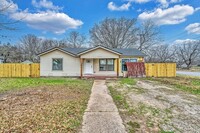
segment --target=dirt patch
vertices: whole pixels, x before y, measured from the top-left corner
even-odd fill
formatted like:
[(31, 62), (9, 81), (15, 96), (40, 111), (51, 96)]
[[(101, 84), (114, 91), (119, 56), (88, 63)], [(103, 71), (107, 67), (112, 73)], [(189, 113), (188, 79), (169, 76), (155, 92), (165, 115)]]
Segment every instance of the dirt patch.
[[(0, 132), (14, 132), (12, 131), (19, 132), (41, 132), (39, 131), (45, 132), (56, 131), (60, 132), (65, 130), (69, 131), (74, 127), (68, 123), (72, 123), (77, 124), (76, 118), (77, 114), (80, 114), (80, 111), (83, 111), (82, 106), (82, 102), (84, 102), (87, 98), (83, 92), (77, 89), (70, 88), (66, 86), (62, 85), (58, 85), (56, 86), (45, 86), (26, 89), (21, 91), (11, 92), (5, 94), (1, 94), (0, 101)], [(70, 125), (72, 127), (67, 127)], [(70, 118), (75, 117), (72, 119)]]
[[(127, 123), (133, 122), (134, 123), (138, 123), (139, 127), (133, 132), (157, 132), (162, 131), (181, 132), (200, 132), (200, 99), (198, 96), (194, 95), (163, 85), (158, 84), (157, 82), (151, 81), (138, 81), (136, 85), (131, 86), (125, 85), (121, 86), (117, 83), (110, 83), (110, 85), (122, 95), (125, 97), (130, 107), (126, 109), (121, 109), (121, 114), (124, 121), (126, 127), (131, 128)], [(141, 93), (138, 93), (138, 89), (139, 91)]]

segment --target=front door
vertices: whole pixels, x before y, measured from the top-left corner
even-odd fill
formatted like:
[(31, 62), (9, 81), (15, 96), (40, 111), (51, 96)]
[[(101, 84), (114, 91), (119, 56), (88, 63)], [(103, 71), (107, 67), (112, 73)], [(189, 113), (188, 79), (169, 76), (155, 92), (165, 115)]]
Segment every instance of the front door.
[(85, 68), (84, 71), (85, 69), (85, 74), (93, 74), (93, 60), (91, 59), (86, 59), (85, 62)]

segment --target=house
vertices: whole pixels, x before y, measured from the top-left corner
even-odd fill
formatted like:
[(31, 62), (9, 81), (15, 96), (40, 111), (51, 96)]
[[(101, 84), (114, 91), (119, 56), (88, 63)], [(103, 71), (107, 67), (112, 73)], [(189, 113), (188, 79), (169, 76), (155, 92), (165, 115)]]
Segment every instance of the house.
[(0, 56), (0, 64), (3, 63), (4, 59), (4, 57), (2, 56)]
[(116, 77), (123, 76), (123, 72), (127, 70), (125, 63), (126, 62), (144, 62), (144, 58), (145, 54), (136, 49), (122, 49), (114, 48), (112, 49), (101, 46), (95, 46), (97, 47), (89, 48), (60, 48), (56, 47), (51, 49), (49, 49), (39, 54), (40, 58), (40, 75), (43, 76), (59, 76), (80, 77), (93, 77), (97, 76), (112, 77)]
[(33, 62), (29, 60), (26, 60), (20, 63), (24, 64), (32, 64)]

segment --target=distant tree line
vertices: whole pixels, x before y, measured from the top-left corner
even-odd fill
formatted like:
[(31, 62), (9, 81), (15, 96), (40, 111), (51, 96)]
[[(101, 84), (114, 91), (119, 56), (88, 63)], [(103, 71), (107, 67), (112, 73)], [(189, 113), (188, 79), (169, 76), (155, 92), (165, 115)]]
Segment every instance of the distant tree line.
[(177, 62), (178, 66), (185, 64), (187, 69), (191, 67), (191, 65), (198, 64), (200, 60), (200, 41), (192, 42), (183, 42), (182, 44), (172, 45), (163, 45), (163, 42), (161, 38), (161, 33), (158, 27), (150, 20), (144, 22), (137, 27), (137, 19), (121, 18), (106, 18), (100, 22), (95, 24), (89, 31), (91, 37), (88, 39), (83, 35), (78, 32), (74, 31), (70, 32), (65, 38), (61, 40), (45, 39), (40, 38), (34, 35), (30, 34), (24, 36), (20, 39), (19, 43), (13, 45), (9, 44), (0, 44), (0, 55), (4, 56), (5, 62), (20, 62), (25, 60), (29, 60), (35, 62), (39, 62), (38, 53), (53, 47), (71, 47), (75, 48), (92, 46), (100, 45), (111, 48), (134, 48), (138, 49), (143, 52), (147, 55), (145, 58), (146, 62)]
[(0, 56), (4, 58), (4, 62), (6, 63), (13, 62), (21, 62), (27, 60), (34, 62), (39, 62), (39, 59), (38, 54), (53, 47), (60, 47), (64, 48), (71, 47), (75, 48), (84, 47), (85, 43), (86, 45), (86, 40), (85, 36), (81, 35), (80, 33), (76, 32), (72, 31), (74, 32), (70, 32), (68, 36), (65, 39), (61, 40), (57, 40), (40, 38), (34, 35), (30, 34), (23, 36), (17, 44), (12, 45), (9, 43), (0, 44)]

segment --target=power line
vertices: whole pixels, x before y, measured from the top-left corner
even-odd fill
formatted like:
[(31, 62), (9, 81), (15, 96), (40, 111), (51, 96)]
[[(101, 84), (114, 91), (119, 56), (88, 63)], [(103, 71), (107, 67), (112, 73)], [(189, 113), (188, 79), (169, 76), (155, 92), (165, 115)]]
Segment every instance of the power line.
[(188, 36), (184, 33), (187, 31), (182, 31), (184, 32), (181, 32), (178, 34), (167, 40), (166, 43), (170, 43), (169, 42), (179, 38), (182, 37)]

